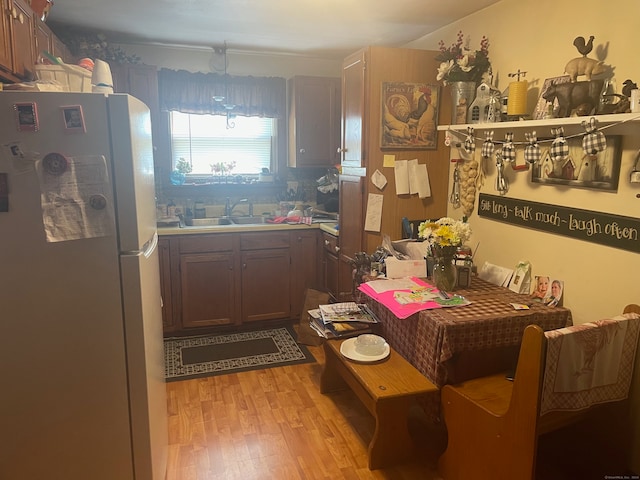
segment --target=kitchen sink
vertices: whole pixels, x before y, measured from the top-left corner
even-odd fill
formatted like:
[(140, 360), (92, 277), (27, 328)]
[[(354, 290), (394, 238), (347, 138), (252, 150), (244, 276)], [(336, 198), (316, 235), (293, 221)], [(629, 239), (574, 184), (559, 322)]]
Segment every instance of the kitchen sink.
[(231, 217), (231, 222), (234, 224), (241, 225), (262, 224), (266, 223), (265, 221), (265, 217), (261, 216), (239, 216), (235, 217)]
[(228, 225), (232, 224), (231, 218), (219, 217), (212, 218), (194, 218), (186, 221), (188, 226), (207, 226)]

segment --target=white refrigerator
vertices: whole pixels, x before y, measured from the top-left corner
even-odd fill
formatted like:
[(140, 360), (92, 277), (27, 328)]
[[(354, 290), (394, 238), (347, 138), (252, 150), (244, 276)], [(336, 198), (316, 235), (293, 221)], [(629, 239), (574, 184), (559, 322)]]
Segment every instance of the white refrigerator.
[(154, 171), (149, 110), (142, 102), (128, 95), (0, 91), (0, 363), (3, 372), (0, 382), (0, 480), (165, 480), (167, 453), (167, 408), (164, 375), (161, 304), (156, 228)]

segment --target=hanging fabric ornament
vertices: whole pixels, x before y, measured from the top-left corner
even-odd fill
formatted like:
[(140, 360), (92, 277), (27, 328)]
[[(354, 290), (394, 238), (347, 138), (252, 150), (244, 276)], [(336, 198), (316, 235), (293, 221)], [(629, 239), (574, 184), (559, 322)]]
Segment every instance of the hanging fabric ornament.
[(482, 158), (491, 158), (494, 152), (494, 148), (493, 137), (494, 131), (485, 131), (485, 140), (481, 150), (481, 154)]
[(569, 147), (566, 140), (564, 136), (564, 131), (563, 127), (558, 127), (556, 128), (552, 128), (551, 131), (555, 138), (552, 143), (550, 149), (550, 155), (553, 161), (560, 161), (566, 158), (569, 154)]
[(467, 127), (467, 135), (464, 144), (464, 149), (467, 153), (472, 154), (474, 154), (475, 150), (474, 128), (472, 127)]
[(583, 138), (582, 144), (583, 150), (586, 155), (594, 155), (606, 149), (606, 138), (603, 133), (597, 130), (597, 120), (591, 116), (590, 122), (582, 121), (582, 125), (586, 132)]
[(505, 132), (505, 140), (502, 147), (502, 157), (504, 161), (512, 163), (515, 162), (516, 156), (515, 147), (513, 141), (514, 136), (513, 132)]
[(540, 147), (537, 141), (537, 135), (535, 130), (531, 132), (526, 132), (525, 137), (528, 143), (528, 144), (525, 148), (524, 156), (525, 160), (528, 164), (534, 164), (540, 161), (541, 156), (541, 152)]

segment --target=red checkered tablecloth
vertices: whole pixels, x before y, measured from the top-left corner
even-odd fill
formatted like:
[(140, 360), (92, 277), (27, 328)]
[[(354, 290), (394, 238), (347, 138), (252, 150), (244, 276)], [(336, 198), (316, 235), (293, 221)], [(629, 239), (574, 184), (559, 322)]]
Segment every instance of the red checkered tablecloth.
[[(476, 352), (520, 345), (525, 326), (536, 323), (545, 331), (564, 327), (572, 324), (571, 311), (561, 307), (549, 307), (533, 301), (526, 295), (517, 294), (506, 288), (497, 286), (474, 276), (470, 288), (455, 291), (472, 301), (470, 305), (421, 311), (405, 319), (398, 319), (391, 311), (368, 296), (362, 298), (377, 316), (380, 321), (380, 334), (384, 336), (392, 347), (420, 371), (433, 383), (439, 387), (451, 382), (449, 362), (457, 355), (467, 352)], [(530, 303), (530, 310), (514, 310), (513, 303)]]

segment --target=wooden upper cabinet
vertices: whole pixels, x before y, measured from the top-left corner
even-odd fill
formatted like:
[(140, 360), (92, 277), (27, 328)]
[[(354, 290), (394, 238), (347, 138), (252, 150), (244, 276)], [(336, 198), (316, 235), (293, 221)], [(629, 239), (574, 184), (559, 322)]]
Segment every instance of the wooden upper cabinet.
[(111, 64), (110, 67), (112, 74), (114, 85), (114, 91), (117, 93), (127, 93), (137, 98), (143, 102), (149, 107), (152, 126), (152, 134), (155, 150), (157, 150), (157, 144), (160, 137), (159, 129), (160, 123), (160, 117), (157, 70), (156, 66), (140, 64)]
[(0, 68), (5, 71), (12, 72), (13, 63), (12, 60), (12, 48), (11, 25), (13, 21), (12, 11), (11, 13), (12, 4), (12, 0), (0, 0), (2, 3), (2, 11), (0, 17)]
[(13, 49), (13, 73), (22, 78), (29, 80), (33, 79), (33, 67), (37, 58), (35, 51), (35, 14), (27, 3), (22, 0), (13, 0), (13, 5), (10, 11), (12, 25)]
[(341, 101), (340, 90), (341, 78), (321, 77), (297, 76), (289, 79), (289, 167), (330, 167), (340, 162), (339, 150), (340, 144)]
[(51, 52), (54, 56), (62, 59), (64, 63), (75, 63), (75, 60), (69, 49), (56, 35), (52, 35), (51, 40), (51, 46), (52, 50)]
[(363, 167), (365, 162), (366, 114), (366, 76), (367, 50), (362, 50), (346, 58), (343, 63), (342, 84), (342, 130), (341, 163), (343, 167)]
[(35, 57), (34, 59), (36, 62), (44, 50), (52, 54), (54, 53), (53, 44), (53, 39), (54, 35), (45, 23), (41, 20), (37, 18), (34, 18), (35, 32), (35, 51), (34, 49)]

